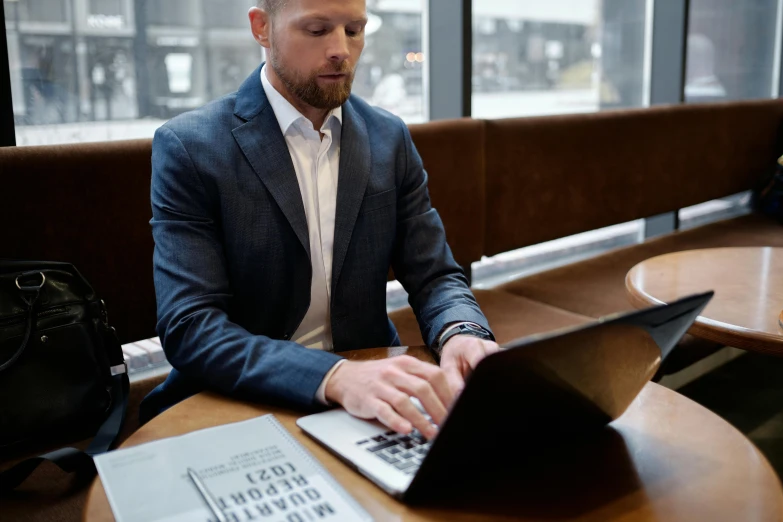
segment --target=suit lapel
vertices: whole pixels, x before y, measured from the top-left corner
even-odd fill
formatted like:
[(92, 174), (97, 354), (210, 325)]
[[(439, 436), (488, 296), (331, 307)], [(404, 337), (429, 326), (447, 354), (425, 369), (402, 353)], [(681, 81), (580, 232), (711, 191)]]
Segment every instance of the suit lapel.
[(341, 273), (356, 221), (365, 193), (371, 171), (371, 156), (369, 139), (366, 125), (363, 118), (355, 111), (350, 100), (343, 105), (343, 116), (336, 211), (333, 249), (332, 288), (336, 287)]
[(260, 66), (243, 84), (238, 91), (234, 114), (246, 121), (232, 131), (235, 139), (256, 174), (274, 199), (293, 229), (305, 250), (310, 256), (309, 239), (306, 216), (297, 178), (287, 145), (273, 110), (269, 104), (260, 79)]

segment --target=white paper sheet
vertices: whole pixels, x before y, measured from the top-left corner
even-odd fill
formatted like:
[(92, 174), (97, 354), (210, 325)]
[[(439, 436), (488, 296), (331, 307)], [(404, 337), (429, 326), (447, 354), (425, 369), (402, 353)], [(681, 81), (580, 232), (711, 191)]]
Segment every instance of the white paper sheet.
[(325, 470), (279, 423), (271, 414), (253, 419), (199, 431), (101, 455), (94, 459), (117, 522), (167, 522), (216, 521), (186, 470), (191, 467), (197, 472), (230, 521), (237, 522), (260, 520), (265, 522), (368, 521), (372, 519)]

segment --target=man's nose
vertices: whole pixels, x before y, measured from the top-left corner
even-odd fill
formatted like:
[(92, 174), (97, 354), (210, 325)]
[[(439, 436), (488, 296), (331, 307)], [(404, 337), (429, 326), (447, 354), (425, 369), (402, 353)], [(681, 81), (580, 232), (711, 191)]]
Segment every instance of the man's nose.
[(350, 57), (348, 42), (349, 38), (344, 29), (340, 29), (333, 32), (332, 36), (329, 40), (329, 46), (327, 50), (327, 56), (330, 60), (335, 61), (342, 62)]

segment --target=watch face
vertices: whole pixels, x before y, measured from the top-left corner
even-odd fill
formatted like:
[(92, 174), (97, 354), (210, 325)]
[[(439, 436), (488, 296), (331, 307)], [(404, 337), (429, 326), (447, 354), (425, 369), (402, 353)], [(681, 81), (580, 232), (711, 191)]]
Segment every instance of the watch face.
[(485, 340), (493, 340), (492, 335), (481, 326), (468, 323), (463, 323), (450, 330), (442, 336), (437, 347), (440, 349), (444, 346), (449, 339), (457, 335), (470, 335)]
[(465, 333), (478, 336), (485, 339), (489, 339), (489, 337), (485, 331), (481, 328), (478, 328), (472, 325), (462, 325), (460, 328), (461, 331)]

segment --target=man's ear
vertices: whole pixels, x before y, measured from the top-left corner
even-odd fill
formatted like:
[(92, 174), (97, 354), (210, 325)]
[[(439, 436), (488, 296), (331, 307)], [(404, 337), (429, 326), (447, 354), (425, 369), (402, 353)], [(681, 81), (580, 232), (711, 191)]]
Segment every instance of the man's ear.
[(248, 17), (250, 22), (251, 31), (255, 40), (264, 48), (271, 48), (270, 36), (271, 30), (271, 25), (272, 21), (269, 13), (257, 7), (251, 7), (248, 13)]

